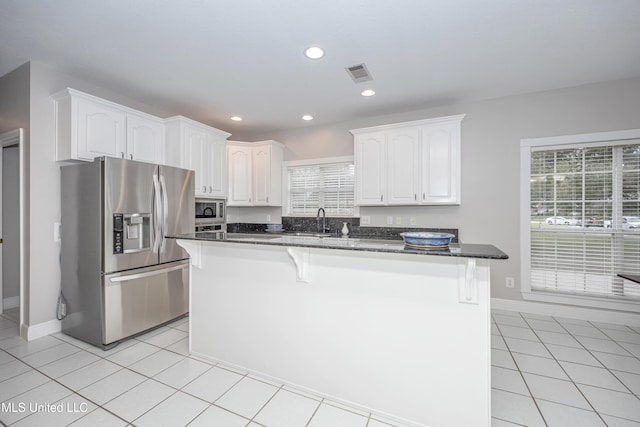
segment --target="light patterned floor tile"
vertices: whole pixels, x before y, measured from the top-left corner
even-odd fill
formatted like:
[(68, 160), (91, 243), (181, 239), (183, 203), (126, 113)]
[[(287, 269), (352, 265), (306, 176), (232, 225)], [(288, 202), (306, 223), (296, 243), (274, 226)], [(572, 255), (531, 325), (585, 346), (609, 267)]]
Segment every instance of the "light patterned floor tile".
[(162, 349), (139, 361), (128, 366), (129, 369), (140, 373), (146, 376), (152, 377), (156, 375), (179, 362), (185, 358), (184, 356)]
[(540, 375), (566, 380), (570, 379), (566, 375), (556, 360), (523, 354), (513, 354), (514, 359), (520, 371)]
[(116, 414), (126, 420), (132, 422), (152, 408), (160, 403), (176, 392), (176, 390), (170, 387), (150, 379), (133, 388), (104, 405), (104, 408)]
[(135, 372), (125, 369), (121, 369), (113, 374), (86, 387), (80, 390), (79, 393), (96, 403), (102, 405), (109, 401), (126, 392), (145, 381), (147, 378)]
[(185, 426), (205, 410), (209, 405), (207, 402), (181, 392), (177, 392), (147, 412), (135, 421), (134, 424), (139, 427), (156, 427), (165, 426), (169, 427), (176, 426)]
[(623, 392), (627, 391), (626, 387), (608, 370), (604, 368), (566, 362), (560, 362), (560, 364), (573, 382), (605, 388)]
[(545, 424), (533, 400), (533, 398), (500, 390), (492, 390), (491, 400), (492, 404), (492, 416), (510, 422), (531, 427), (545, 427)]
[(213, 367), (211, 365), (189, 358), (184, 358), (179, 362), (156, 375), (154, 379), (175, 388), (180, 389)]
[(249, 419), (245, 418), (219, 407), (213, 405), (210, 406), (189, 425), (189, 427), (210, 427), (214, 426), (235, 427), (245, 427), (249, 423)]
[(130, 424), (129, 423), (101, 408), (97, 408), (68, 426), (73, 427), (94, 427), (98, 426), (103, 427), (124, 427)]
[(536, 400), (541, 399), (588, 410), (591, 410), (591, 406), (584, 398), (576, 386), (570, 381), (566, 381), (558, 379), (526, 373), (523, 373), (524, 378), (533, 396)]
[(606, 414), (638, 422), (640, 422), (640, 400), (637, 396), (630, 394), (579, 384), (578, 386), (587, 399), (599, 413)]
[(243, 376), (227, 370), (216, 367), (213, 367), (187, 385), (181, 390), (188, 393), (212, 403), (230, 389), (241, 380)]
[(267, 426), (297, 427), (306, 425), (320, 404), (320, 402), (285, 390), (279, 390), (258, 414), (254, 419), (257, 422)]
[(278, 391), (277, 387), (246, 377), (245, 377), (235, 385), (215, 402), (216, 405), (222, 407), (247, 418), (252, 418), (274, 395)]
[(530, 394), (520, 372), (518, 371), (494, 366), (491, 370), (491, 386), (492, 388), (530, 396)]
[(320, 406), (307, 425), (307, 427), (366, 427), (367, 423), (367, 418), (361, 415), (348, 411), (323, 403)]
[(591, 410), (587, 410), (559, 404), (542, 400), (537, 400), (537, 403), (549, 427), (606, 427), (606, 425), (596, 413)]

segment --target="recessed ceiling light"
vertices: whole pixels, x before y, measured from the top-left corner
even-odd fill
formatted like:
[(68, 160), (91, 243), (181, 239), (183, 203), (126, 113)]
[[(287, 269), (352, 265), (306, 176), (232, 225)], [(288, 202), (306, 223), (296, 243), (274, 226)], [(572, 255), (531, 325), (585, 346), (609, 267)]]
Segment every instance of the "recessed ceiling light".
[(231, 120), (236, 121), (240, 121), (244, 120), (240, 117), (238, 116), (234, 116), (230, 118)]
[(313, 120), (313, 116), (309, 115), (303, 115), (302, 118), (303, 120), (308, 121)]
[(375, 95), (375, 91), (371, 89), (366, 89), (361, 92), (361, 95), (365, 97), (369, 97)]
[(318, 47), (313, 46), (308, 48), (305, 51), (305, 56), (309, 58), (310, 59), (319, 59), (323, 57), (324, 55), (324, 50)]

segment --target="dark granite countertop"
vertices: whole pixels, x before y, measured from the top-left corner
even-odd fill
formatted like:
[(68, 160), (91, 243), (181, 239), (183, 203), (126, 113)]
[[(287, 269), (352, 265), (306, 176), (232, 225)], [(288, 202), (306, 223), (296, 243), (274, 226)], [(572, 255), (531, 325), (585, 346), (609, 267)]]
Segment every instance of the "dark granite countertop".
[(478, 244), (469, 244), (451, 243), (447, 249), (417, 249), (406, 247), (402, 240), (362, 238), (352, 237), (343, 237), (336, 235), (329, 235), (325, 237), (318, 237), (310, 233), (299, 234), (281, 233), (257, 233), (253, 234), (245, 233), (230, 233), (199, 232), (173, 236), (167, 238), (201, 241), (208, 241), (280, 246), (295, 247), (303, 247), (393, 253), (440, 256), (448, 256), (468, 258), (499, 259), (507, 259), (508, 255), (492, 245)]

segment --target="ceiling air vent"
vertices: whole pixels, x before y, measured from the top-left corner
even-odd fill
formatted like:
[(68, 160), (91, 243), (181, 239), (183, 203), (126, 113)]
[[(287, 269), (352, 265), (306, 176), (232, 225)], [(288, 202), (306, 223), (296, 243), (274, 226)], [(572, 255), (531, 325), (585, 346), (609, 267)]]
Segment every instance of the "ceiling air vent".
[(360, 64), (352, 66), (345, 68), (353, 80), (357, 83), (368, 81), (373, 79), (372, 78), (364, 64)]

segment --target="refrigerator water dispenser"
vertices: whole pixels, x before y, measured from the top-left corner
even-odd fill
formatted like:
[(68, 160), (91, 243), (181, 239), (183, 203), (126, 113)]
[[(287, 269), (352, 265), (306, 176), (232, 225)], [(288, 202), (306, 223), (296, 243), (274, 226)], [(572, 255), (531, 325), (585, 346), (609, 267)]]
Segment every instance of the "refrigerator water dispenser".
[(113, 219), (114, 223), (113, 229), (114, 239), (113, 237), (114, 246), (113, 250), (114, 254), (118, 254), (136, 252), (147, 250), (150, 248), (150, 214), (146, 213), (135, 213), (131, 214), (121, 213), (113, 213)]

